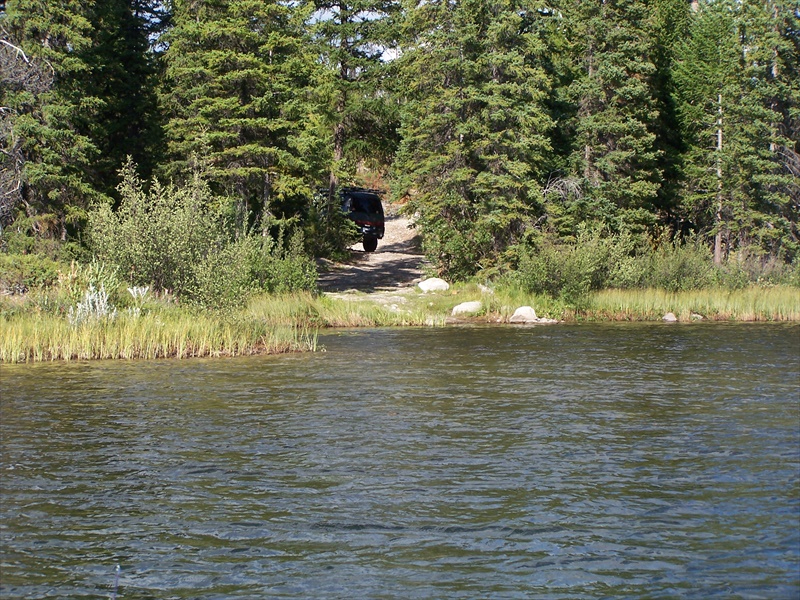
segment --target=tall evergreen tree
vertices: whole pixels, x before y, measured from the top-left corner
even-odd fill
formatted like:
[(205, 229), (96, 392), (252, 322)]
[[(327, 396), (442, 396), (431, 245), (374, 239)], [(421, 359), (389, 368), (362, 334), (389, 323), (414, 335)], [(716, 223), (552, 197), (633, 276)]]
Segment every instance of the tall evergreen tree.
[(602, 2), (571, 2), (563, 6), (572, 45), (574, 77), (567, 94), (576, 109), (574, 152), (572, 158), (572, 173), (583, 181), (583, 198), (570, 207), (575, 222), (597, 219), (613, 227), (623, 222), (647, 226), (654, 224), (656, 201), (664, 178), (660, 166), (662, 152), (657, 143), (659, 108), (655, 93), (654, 80), (656, 73), (652, 35), (652, 12), (643, 0), (606, 0)]
[(166, 170), (173, 176), (187, 173), (195, 156), (208, 161), (208, 178), (224, 192), (238, 200), (240, 219), (247, 213), (253, 218), (296, 211), (301, 198), (306, 197), (306, 163), (298, 145), (302, 137), (300, 133), (307, 114), (303, 96), (307, 86), (311, 59), (298, 27), (297, 15), (289, 4), (277, 1), (245, 0), (180, 0), (175, 2), (174, 27), (165, 39), (170, 43), (165, 56), (166, 72), (162, 101), (169, 117), (166, 127), (171, 163)]
[(797, 132), (797, 110), (798, 104), (797, 65), (800, 60), (796, 35), (797, 15), (779, 2), (744, 3), (722, 0), (702, 3), (692, 25), (690, 38), (680, 47), (681, 60), (676, 69), (684, 128), (690, 146), (687, 153), (685, 207), (697, 229), (711, 234), (714, 239), (714, 255), (717, 263), (735, 249), (757, 249), (790, 258), (799, 250), (797, 226), (800, 202), (797, 185)]
[(396, 118), (387, 94), (389, 68), (384, 61), (384, 54), (393, 50), (397, 43), (397, 19), (401, 6), (399, 0), (308, 0), (309, 18), (307, 22), (323, 67), (316, 73), (316, 99), (320, 107), (320, 115), (330, 141), (328, 163), (329, 200), (333, 201), (335, 188), (341, 179), (352, 179), (358, 162), (377, 158), (378, 163), (385, 162), (393, 152), (396, 141)]
[(10, 0), (5, 15), (0, 15), (4, 44), (19, 47), (41, 72), (52, 78), (52, 84), (43, 88), (18, 85), (4, 73), (0, 100), (9, 130), (8, 140), (12, 140), (20, 161), (20, 198), (27, 216), (35, 221), (34, 229), (38, 234), (66, 238), (68, 227), (78, 225), (84, 216), (88, 201), (97, 195), (87, 176), (88, 167), (97, 154), (97, 148), (86, 134), (80, 131), (79, 122), (95, 114), (99, 100), (84, 92), (83, 85), (92, 70), (84, 57), (92, 42), (92, 26), (84, 3), (77, 0), (67, 0), (55, 3), (42, 0)]
[(548, 134), (553, 124), (545, 106), (550, 82), (543, 65), (544, 44), (542, 38), (543, 21), (549, 18), (537, 4), (523, 0), (438, 0), (417, 5), (409, 14), (412, 45), (401, 58), (408, 97), (402, 120), (402, 142), (394, 165), (400, 193), (410, 195), (409, 209), (418, 213), (428, 255), (447, 273), (465, 277), (494, 264), (510, 246), (522, 240), (542, 208), (542, 181), (551, 149)]
[(137, 165), (142, 176), (148, 179), (161, 158), (162, 145), (161, 120), (155, 91), (157, 71), (155, 54), (149, 51), (148, 35), (153, 24), (144, 20), (147, 16), (140, 0), (95, 0), (88, 15), (93, 25), (93, 43), (83, 55), (90, 71), (83, 85), (83, 93), (99, 100), (95, 112), (78, 121), (80, 128), (93, 142), (100, 152), (89, 168), (93, 185), (103, 193), (111, 195), (117, 187), (120, 171), (130, 156)]
[(653, 14), (649, 21), (653, 46), (652, 59), (656, 70), (652, 79), (653, 94), (658, 114), (653, 130), (656, 135), (655, 145), (658, 154), (656, 166), (663, 176), (654, 205), (660, 219), (678, 234), (684, 233), (685, 221), (680, 209), (680, 190), (682, 158), (686, 148), (681, 129), (675, 93), (674, 67), (677, 47), (688, 35), (691, 12), (690, 4), (683, 0), (658, 0), (652, 4)]

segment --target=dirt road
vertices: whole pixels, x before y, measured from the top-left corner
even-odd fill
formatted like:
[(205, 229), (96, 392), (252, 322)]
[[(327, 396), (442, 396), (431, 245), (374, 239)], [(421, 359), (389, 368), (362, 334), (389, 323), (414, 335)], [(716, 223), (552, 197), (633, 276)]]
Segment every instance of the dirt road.
[(411, 221), (405, 217), (397, 215), (393, 207), (387, 207), (387, 213), (384, 238), (380, 240), (376, 251), (372, 253), (365, 253), (360, 242), (351, 248), (351, 258), (346, 264), (325, 261), (320, 264), (319, 289), (324, 292), (335, 293), (354, 291), (369, 293), (396, 291), (402, 288), (412, 287), (423, 278), (423, 266), (424, 258), (419, 248), (419, 241), (415, 230), (410, 227)]

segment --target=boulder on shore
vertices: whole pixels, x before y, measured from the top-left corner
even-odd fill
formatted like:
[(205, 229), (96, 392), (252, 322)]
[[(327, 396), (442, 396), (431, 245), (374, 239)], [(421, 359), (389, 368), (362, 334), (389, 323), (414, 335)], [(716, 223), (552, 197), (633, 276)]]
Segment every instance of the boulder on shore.
[(417, 285), (423, 292), (444, 291), (449, 290), (449, 284), (442, 279), (438, 278), (429, 278), (418, 283)]
[(661, 319), (665, 322), (677, 322), (678, 320), (674, 313), (672, 312), (667, 312)]
[(559, 321), (555, 319), (543, 318), (537, 317), (534, 309), (529, 306), (522, 306), (517, 309), (509, 320), (510, 323), (517, 324), (557, 324)]
[(529, 306), (523, 306), (516, 309), (516, 310), (509, 320), (510, 323), (534, 323), (539, 321), (534, 309)]
[(459, 304), (452, 309), (452, 316), (455, 316), (465, 314), (474, 314), (480, 311), (482, 307), (482, 303), (479, 301), (470, 301)]

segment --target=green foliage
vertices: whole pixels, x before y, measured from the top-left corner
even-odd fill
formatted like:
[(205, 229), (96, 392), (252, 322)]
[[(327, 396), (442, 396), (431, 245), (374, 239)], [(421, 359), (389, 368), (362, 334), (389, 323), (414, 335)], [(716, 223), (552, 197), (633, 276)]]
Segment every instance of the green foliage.
[(0, 253), (0, 293), (9, 294), (21, 294), (31, 289), (49, 287), (57, 283), (60, 265), (46, 256), (35, 254), (12, 254)]
[[(282, 2), (278, 0), (96, 0), (9, 0), (0, 17), (0, 251), (16, 254), (40, 254), (55, 260), (84, 259), (79, 246), (85, 242), (128, 282), (179, 291), (182, 300), (224, 305), (244, 296), (244, 289), (277, 289), (276, 275), (307, 287), (307, 259), (282, 256), (285, 240), (255, 243), (246, 238), (259, 227), (266, 236), (274, 219), (293, 219), (315, 256), (337, 256), (355, 240), (352, 223), (313, 205), (312, 185), (350, 183), (366, 168), (390, 174), (394, 198), (408, 200), (427, 254), (441, 274), (457, 279), (506, 270), (522, 247), (550, 257), (536, 270), (573, 283), (547, 283), (565, 297), (580, 298), (602, 276), (614, 285), (639, 285), (657, 280), (674, 290), (708, 280), (734, 288), (756, 279), (784, 281), (800, 259), (800, 15), (794, 2), (718, 0), (678, 0), (609, 0), (601, 2), (510, 0), (375, 0)], [(571, 242), (596, 225), (620, 240), (587, 251), (617, 251), (619, 269), (600, 269)], [(174, 185), (125, 184), (115, 192), (119, 168), (129, 154), (146, 174), (166, 174)], [(713, 247), (717, 268), (706, 272), (703, 246)], [(674, 238), (642, 241), (667, 229)], [(158, 224), (136, 224), (139, 215)], [(217, 268), (230, 273), (215, 279)]]
[(239, 219), (250, 217), (250, 225), (269, 215), (291, 216), (301, 212), (307, 201), (312, 157), (302, 151), (310, 142), (304, 134), (309, 124), (305, 93), (315, 58), (308, 53), (298, 21), (303, 13), (289, 4), (276, 1), (232, 0), (228, 3), (184, 1), (175, 2), (174, 27), (167, 35), (169, 47), (164, 57), (165, 75), (161, 88), (162, 102), (167, 111), (166, 130), (170, 162), (163, 167), (170, 177), (188, 178), (193, 170), (194, 157), (199, 156), (208, 162), (207, 179), (215, 190), (237, 199)]
[(213, 196), (205, 182), (197, 176), (189, 186), (162, 186), (155, 181), (148, 192), (144, 191), (131, 163), (124, 170), (120, 192), (122, 199), (119, 209), (115, 212), (108, 203), (98, 205), (90, 213), (89, 243), (98, 260), (116, 267), (129, 285), (153, 287), (155, 291), (169, 291), (185, 301), (203, 306), (220, 308), (244, 304), (252, 290), (285, 291), (314, 288), (316, 280), (316, 272), (312, 261), (305, 256), (301, 235), (292, 236), (287, 250), (282, 247), (282, 234), (277, 243), (267, 236), (247, 235), (240, 231), (237, 236), (231, 225), (230, 213), (220, 199)]
[(50, 214), (55, 217), (54, 237), (65, 238), (69, 226), (74, 232), (82, 223), (89, 200), (99, 195), (87, 175), (92, 159), (96, 157), (97, 147), (80, 127), (80, 122), (93, 119), (99, 100), (82, 89), (90, 70), (83, 54), (91, 44), (92, 28), (85, 3), (74, 0), (53, 3), (43, 0), (12, 0), (0, 20), (4, 40), (23, 51), (9, 54), (6, 47), (2, 60), (12, 69), (22, 68), (27, 71), (25, 77), (13, 77), (0, 88), (0, 104), (3, 108), (4, 147), (14, 156), (13, 170), (18, 171), (19, 200), (25, 207), (27, 216)]
[(98, 259), (118, 267), (123, 278), (132, 285), (153, 285), (156, 290), (169, 290), (180, 295), (193, 288), (194, 282), (193, 266), (200, 263), (209, 253), (219, 252), (226, 243), (229, 235), (223, 208), (215, 202), (205, 182), (198, 178), (186, 187), (164, 186), (155, 181), (149, 192), (145, 192), (130, 162), (125, 169), (119, 189), (122, 199), (118, 210), (114, 211), (110, 203), (100, 203), (90, 212), (88, 235), (90, 247)]
[[(391, 160), (397, 141), (397, 103), (392, 101), (390, 92), (395, 90), (392, 67), (383, 63), (383, 51), (398, 48), (398, 15), (401, 9), (401, 0), (305, 0), (299, 4), (305, 12), (305, 25), (312, 50), (321, 63), (313, 72), (313, 90), (311, 97), (319, 134), (325, 141), (322, 158), (329, 184), (334, 187), (341, 182), (351, 183), (359, 163), (384, 165)], [(400, 98), (406, 90), (398, 89)]]
[(654, 240), (625, 231), (617, 235), (608, 235), (607, 231), (582, 228), (575, 240), (568, 242), (561, 238), (546, 236), (521, 251), (517, 269), (507, 277), (529, 293), (544, 294), (578, 308), (584, 308), (590, 292), (606, 288), (637, 289), (655, 288), (675, 292), (712, 288), (739, 289), (754, 285), (798, 285), (798, 267), (772, 258), (765, 259), (743, 253), (720, 265), (713, 264), (711, 250), (696, 237), (681, 241), (670, 241), (669, 236)]
[(313, 256), (329, 258), (335, 260), (345, 260), (349, 258), (349, 247), (361, 240), (362, 236), (359, 228), (339, 209), (329, 210), (327, 204), (327, 197), (319, 194), (315, 197), (303, 227), (306, 245)]
[(800, 137), (800, 89), (797, 84), (800, 73), (800, 46), (797, 40), (800, 15), (784, 2), (742, 3), (727, 1), (702, 2), (690, 29), (690, 36), (679, 45), (675, 77), (677, 86), (676, 95), (686, 141), (684, 211), (697, 231), (707, 232), (716, 238), (717, 260), (740, 249), (756, 246), (773, 255), (791, 261), (800, 249), (800, 237), (797, 226), (800, 215), (798, 177), (800, 165), (797, 142)]
[(420, 4), (408, 14), (408, 34), (414, 41), (399, 60), (408, 100), (403, 109), (400, 146), (394, 167), (397, 182), (395, 194), (409, 196), (408, 211), (417, 213), (427, 252), (446, 276), (465, 278), (501, 257), (508, 248), (523, 239), (541, 212), (542, 194), (540, 182), (548, 164), (551, 147), (548, 136), (554, 124), (545, 106), (551, 83), (545, 68), (545, 45), (540, 37), (550, 16), (525, 0), (495, 0), (487, 2), (432, 2)]
[(314, 264), (305, 253), (303, 232), (296, 230), (289, 239), (288, 245), (284, 247), (282, 231), (276, 242), (268, 237), (253, 238), (253, 247), (250, 259), (250, 275), (251, 285), (257, 290), (277, 294), (291, 293), (316, 289), (317, 271)]
[(656, 144), (659, 113), (654, 86), (655, 72), (653, 40), (647, 19), (652, 13), (644, 1), (638, 0), (617, 0), (603, 3), (587, 2), (568, 4), (567, 25), (574, 39), (572, 80), (566, 91), (566, 96), (576, 109), (573, 123), (575, 142), (571, 158), (572, 174), (582, 178), (585, 196), (603, 224), (617, 226), (617, 219), (636, 224), (638, 208), (652, 213), (662, 182), (662, 173), (659, 167), (661, 153)]
[(88, 289), (102, 290), (110, 295), (112, 302), (116, 302), (123, 298), (121, 291), (123, 283), (119, 275), (119, 267), (111, 266), (93, 259), (89, 264), (82, 264), (72, 261), (69, 270), (63, 269), (58, 274), (59, 291), (65, 298), (68, 303), (78, 302), (85, 294)]
[(517, 272), (512, 276), (522, 288), (531, 293), (543, 294), (560, 299), (566, 303), (578, 307), (584, 303), (590, 291), (596, 290), (606, 286), (611, 276), (611, 270), (619, 263), (619, 259), (629, 250), (631, 242), (628, 237), (620, 238), (603, 236), (600, 230), (591, 231), (583, 227), (580, 232), (576, 241), (569, 243), (548, 236), (543, 238), (535, 246), (523, 248)]
[(149, 178), (163, 155), (162, 119), (159, 111), (155, 89), (158, 67), (155, 54), (148, 51), (148, 34), (155, 21), (152, 14), (145, 15), (146, 6), (154, 0), (96, 0), (91, 3), (87, 16), (92, 26), (91, 44), (82, 55), (90, 72), (81, 82), (81, 94), (95, 98), (96, 107), (91, 114), (79, 113), (76, 123), (82, 132), (91, 139), (98, 152), (86, 170), (95, 188), (106, 195), (113, 196), (118, 182), (118, 173), (130, 155), (145, 178)]

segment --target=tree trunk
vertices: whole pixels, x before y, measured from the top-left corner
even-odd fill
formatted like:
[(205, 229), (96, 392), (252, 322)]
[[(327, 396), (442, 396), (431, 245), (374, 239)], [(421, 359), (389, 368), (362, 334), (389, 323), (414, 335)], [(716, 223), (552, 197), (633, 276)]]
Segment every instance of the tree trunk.
[(722, 155), (721, 155), (723, 146), (722, 127), (722, 97), (720, 93), (718, 97), (717, 141), (716, 154), (717, 198), (715, 220), (715, 227), (716, 231), (714, 245), (714, 262), (718, 265), (722, 263), (723, 203)]

